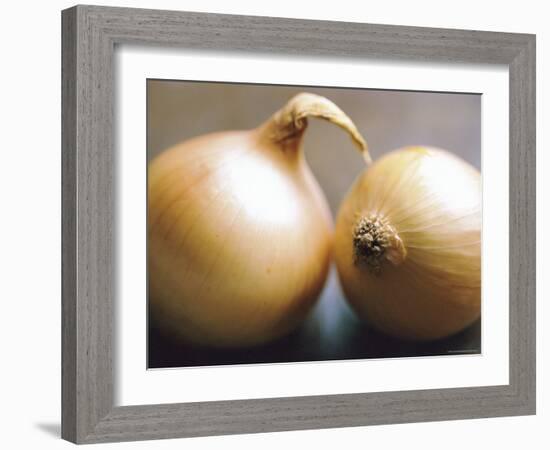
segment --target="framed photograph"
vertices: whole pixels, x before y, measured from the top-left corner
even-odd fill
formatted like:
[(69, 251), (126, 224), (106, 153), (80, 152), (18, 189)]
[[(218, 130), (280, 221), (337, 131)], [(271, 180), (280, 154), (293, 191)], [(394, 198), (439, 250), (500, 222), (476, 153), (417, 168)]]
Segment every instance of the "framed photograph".
[(88, 6), (76, 6), (62, 12), (63, 160), (62, 437), (76, 444), (535, 414), (535, 39), (534, 35)]

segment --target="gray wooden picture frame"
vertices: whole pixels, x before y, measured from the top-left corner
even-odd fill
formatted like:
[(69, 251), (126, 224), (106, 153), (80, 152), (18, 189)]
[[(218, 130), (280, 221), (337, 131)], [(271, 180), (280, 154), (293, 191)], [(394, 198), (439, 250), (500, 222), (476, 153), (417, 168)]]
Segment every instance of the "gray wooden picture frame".
[[(62, 437), (76, 443), (86, 443), (246, 433), (535, 414), (535, 35), (256, 17), (89, 6), (78, 6), (62, 11), (62, 407)], [(497, 386), (223, 401), (131, 406), (113, 406), (113, 328), (115, 269), (113, 248), (114, 244), (115, 177), (113, 56), (116, 44), (136, 44), (286, 55), (313, 55), (334, 58), (380, 58), (507, 65), (509, 72), (510, 201), (509, 360), (509, 384)]]

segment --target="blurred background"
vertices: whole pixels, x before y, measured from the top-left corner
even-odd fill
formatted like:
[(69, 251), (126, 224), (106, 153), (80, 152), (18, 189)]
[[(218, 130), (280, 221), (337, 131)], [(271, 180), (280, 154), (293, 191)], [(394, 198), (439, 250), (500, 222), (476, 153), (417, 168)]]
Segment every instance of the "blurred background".
[[(373, 160), (392, 150), (409, 145), (421, 145), (441, 147), (456, 154), (481, 170), (481, 95), (466, 94), (307, 87), (159, 80), (147, 80), (147, 156), (149, 160), (167, 148), (183, 140), (211, 132), (254, 128), (267, 119), (294, 95), (305, 91), (325, 96), (338, 105), (354, 122), (368, 143)], [(359, 321), (347, 305), (333, 267), (318, 303), (302, 327), (290, 336), (268, 345), (252, 349), (224, 351), (198, 348), (171, 341), (150, 320), (148, 334), (148, 367), (155, 368), (247, 363), (257, 363), (443, 355), (481, 353), (481, 326), (479, 321), (458, 335), (432, 343), (413, 343), (395, 340), (378, 333)], [(362, 157), (352, 144), (347, 134), (333, 125), (321, 120), (311, 119), (304, 140), (306, 159), (326, 195), (334, 217), (341, 201), (357, 176), (365, 167)]]

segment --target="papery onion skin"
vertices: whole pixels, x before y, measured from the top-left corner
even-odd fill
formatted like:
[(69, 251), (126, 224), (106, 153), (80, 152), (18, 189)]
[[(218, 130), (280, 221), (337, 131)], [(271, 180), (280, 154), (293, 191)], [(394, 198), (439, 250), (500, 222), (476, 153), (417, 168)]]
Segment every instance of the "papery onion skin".
[(184, 142), (164, 152), (152, 161), (149, 167), (148, 196), (148, 263), (150, 312), (158, 327), (170, 334), (198, 344), (217, 347), (245, 347), (262, 344), (290, 332), (306, 317), (321, 291), (327, 277), (331, 249), (332, 219), (324, 196), (305, 161), (302, 149), (302, 134), (307, 124), (305, 117), (298, 117), (307, 105), (319, 104), (321, 97), (303, 93), (255, 130), (214, 133)]
[[(427, 147), (409, 147), (386, 154), (360, 175), (342, 203), (337, 219), (335, 238), (335, 259), (342, 287), (350, 304), (361, 318), (384, 333), (400, 338), (415, 340), (433, 340), (446, 337), (459, 332), (479, 318), (481, 307), (481, 182), (480, 173), (472, 166), (445, 150)], [(386, 251), (379, 251), (379, 241), (375, 246), (378, 253), (365, 251), (363, 245), (372, 245), (371, 223), (384, 230), (383, 239)]]

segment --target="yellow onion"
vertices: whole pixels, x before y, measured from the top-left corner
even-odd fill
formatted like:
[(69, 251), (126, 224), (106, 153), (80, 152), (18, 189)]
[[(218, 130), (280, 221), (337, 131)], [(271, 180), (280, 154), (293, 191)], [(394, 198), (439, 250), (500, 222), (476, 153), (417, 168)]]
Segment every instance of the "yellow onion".
[(342, 287), (349, 302), (358, 315), (374, 327), (388, 334), (401, 338), (420, 340), (428, 340), (446, 337), (465, 328), (480, 316), (481, 259), (480, 254), (481, 222), (481, 185), (479, 172), (469, 164), (448, 152), (440, 149), (423, 147), (408, 147), (390, 153), (378, 160), (360, 175), (343, 202), (337, 218), (335, 237), (335, 258)]
[(330, 257), (332, 221), (326, 201), (304, 158), (301, 141), (309, 116), (323, 118), (345, 129), (368, 157), (364, 141), (349, 118), (335, 105), (323, 97), (302, 93), (292, 98), (284, 107), (258, 128), (245, 131), (224, 131), (191, 139), (165, 151), (150, 163), (148, 175), (148, 263), (150, 312), (157, 325), (168, 333), (199, 344), (221, 347), (235, 347), (261, 344), (289, 332), (301, 322), (316, 300), (326, 280)]

